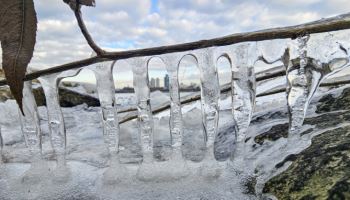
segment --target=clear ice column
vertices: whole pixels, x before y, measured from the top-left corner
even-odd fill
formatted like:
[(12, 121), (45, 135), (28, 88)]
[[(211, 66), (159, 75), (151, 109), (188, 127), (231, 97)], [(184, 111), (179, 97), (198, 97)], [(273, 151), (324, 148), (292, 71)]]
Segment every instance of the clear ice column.
[(217, 134), (218, 128), (219, 112), (218, 103), (220, 96), (220, 89), (217, 71), (216, 68), (216, 60), (213, 48), (208, 48), (206, 49), (202, 49), (195, 52), (195, 55), (197, 59), (201, 75), (200, 77), (201, 81), (201, 98), (203, 117), (203, 122), (206, 134), (206, 141), (207, 153), (210, 158), (215, 160), (214, 155), (214, 144), (215, 138)]
[(118, 154), (119, 148), (119, 125), (117, 115), (116, 103), (115, 94), (115, 87), (113, 77), (112, 68), (114, 63), (110, 62), (106, 62), (104, 63), (100, 63), (95, 65), (93, 69), (96, 78), (97, 84), (97, 91), (101, 106), (102, 110), (102, 116), (103, 130), (104, 140), (108, 147), (109, 153), (114, 155)]
[(182, 118), (180, 98), (179, 88), (178, 75), (178, 71), (179, 63), (182, 57), (182, 54), (164, 54), (162, 58), (167, 68), (169, 75), (169, 91), (171, 103), (170, 114), (170, 121), (171, 141), (173, 154), (175, 157), (182, 158), (182, 150), (181, 152), (182, 142), (183, 129)]
[(50, 138), (52, 147), (57, 157), (57, 161), (59, 166), (65, 165), (66, 143), (66, 131), (65, 127), (63, 114), (60, 105), (58, 91), (58, 84), (63, 78), (76, 76), (80, 72), (80, 68), (79, 70), (71, 70), (60, 73), (52, 74), (43, 76), (38, 79), (41, 84), (45, 94), (46, 104), (48, 116), (48, 121)]
[(237, 141), (244, 141), (245, 133), (250, 123), (253, 111), (254, 111), (256, 94), (256, 80), (254, 70), (254, 66), (257, 56), (256, 43), (245, 43), (234, 46), (232, 51), (229, 54), (231, 58), (232, 62), (232, 79), (232, 89), (233, 115), (238, 127), (238, 132)]
[(66, 132), (63, 115), (60, 106), (58, 92), (58, 74), (51, 74), (38, 78), (41, 84), (45, 94), (47, 111), (48, 115), (48, 121), (50, 138), (52, 147), (55, 152), (57, 159), (59, 165), (65, 165), (66, 136)]
[[(310, 36), (304, 36), (297, 39), (298, 43), (298, 52), (300, 61), (299, 64), (299, 69), (295, 68), (291, 62), (287, 68), (287, 75), (286, 73), (287, 81), (287, 101), (289, 113), (290, 120), (289, 127), (289, 133), (294, 134), (298, 132), (302, 125), (306, 112), (309, 93), (309, 82), (307, 77), (310, 72), (309, 69), (306, 75), (306, 68), (308, 64), (307, 55), (307, 43)], [(318, 76), (322, 76), (319, 73)]]
[(24, 81), (23, 96), (23, 108), (24, 116), (20, 110), (19, 111), (19, 116), (21, 124), (21, 128), (24, 138), (26, 145), (28, 148), (30, 153), (33, 157), (33, 161), (39, 160), (41, 155), (41, 133), (39, 117), (37, 107), (34, 96), (32, 90), (32, 82), (30, 81), (26, 81), (25, 83)]
[(148, 83), (148, 79), (147, 58), (141, 57), (136, 58), (131, 58), (126, 61), (132, 66), (133, 76), (133, 81), (135, 92), (137, 98), (138, 120), (139, 129), (142, 149), (143, 155), (143, 164), (148, 163), (153, 163), (153, 119), (150, 102), (150, 91)]
[(244, 141), (246, 136), (246, 132), (250, 124), (251, 119), (253, 111), (254, 111), (256, 94), (256, 80), (254, 70), (254, 65), (257, 59), (257, 47), (256, 43), (243, 43), (241, 44), (234, 45), (229, 48), (228, 54), (232, 64), (232, 80), (231, 84), (232, 92), (232, 112), (234, 120), (237, 125), (238, 133), (235, 140), (235, 148), (231, 158), (232, 163), (231, 163), (240, 175), (242, 177), (251, 177), (251, 172), (244, 168), (246, 165), (246, 150), (247, 146)]
[(2, 131), (1, 133), (2, 129), (1, 124), (0, 126), (0, 166), (3, 162), (3, 142)]

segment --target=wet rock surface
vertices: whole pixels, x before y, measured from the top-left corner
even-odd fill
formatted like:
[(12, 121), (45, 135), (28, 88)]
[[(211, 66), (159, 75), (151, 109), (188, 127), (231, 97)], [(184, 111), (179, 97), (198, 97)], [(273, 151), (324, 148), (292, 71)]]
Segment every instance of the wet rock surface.
[(350, 199), (350, 126), (345, 127), (337, 128), (326, 132), (313, 138), (311, 146), (299, 154), (290, 156), (276, 166), (276, 167), (280, 167), (290, 161), (293, 162), (285, 172), (273, 178), (265, 184), (264, 192), (273, 194), (279, 199)]
[[(318, 101), (313, 103), (316, 107), (315, 116), (308, 116), (303, 124), (311, 128), (305, 129), (301, 135), (314, 133), (317, 131), (324, 131), (319, 135), (315, 136), (312, 140), (312, 144), (308, 148), (297, 154), (293, 154), (288, 156), (281, 162), (275, 165), (276, 169), (283, 167), (288, 166), (287, 170), (269, 180), (264, 187), (263, 192), (272, 194), (280, 199), (350, 199), (350, 124), (346, 124), (350, 122), (350, 89), (346, 88), (338, 95), (329, 94), (322, 97)], [(259, 135), (254, 138), (255, 142), (260, 145), (267, 141), (276, 141), (281, 138), (288, 136), (288, 123), (282, 123), (274, 126), (268, 131)]]

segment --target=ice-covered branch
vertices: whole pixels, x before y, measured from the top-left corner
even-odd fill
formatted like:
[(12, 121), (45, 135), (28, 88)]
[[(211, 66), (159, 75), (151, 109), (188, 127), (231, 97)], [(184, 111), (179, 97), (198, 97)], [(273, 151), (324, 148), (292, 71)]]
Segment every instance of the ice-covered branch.
[[(268, 29), (259, 31), (233, 34), (226, 36), (207, 40), (203, 40), (180, 44), (165, 46), (117, 52), (107, 52), (97, 56), (90, 58), (68, 63), (32, 73), (26, 75), (25, 80), (32, 80), (41, 76), (73, 69), (87, 66), (92, 64), (109, 60), (115, 60), (136, 57), (157, 55), (199, 49), (216, 46), (223, 46), (242, 42), (255, 41), (260, 41), (276, 39), (295, 38), (301, 35), (318, 33), (342, 30), (350, 28), (350, 13), (341, 15), (304, 24), (279, 28)], [(6, 80), (1, 80), (0, 85), (7, 85)]]

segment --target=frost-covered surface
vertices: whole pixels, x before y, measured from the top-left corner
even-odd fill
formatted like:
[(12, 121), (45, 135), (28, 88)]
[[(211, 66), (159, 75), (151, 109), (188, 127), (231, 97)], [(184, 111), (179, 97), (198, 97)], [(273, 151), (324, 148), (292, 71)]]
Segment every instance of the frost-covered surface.
[[(56, 165), (52, 158), (52, 153), (49, 143), (47, 124), (46, 107), (39, 107), (39, 112), (41, 119), (41, 126), (44, 136), (43, 146), (45, 161), (40, 164), (41, 172), (39, 180), (33, 183), (23, 182), (22, 176), (30, 167), (28, 153), (23, 140), (18, 122), (18, 111), (14, 101), (9, 101), (0, 105), (2, 132), (5, 146), (4, 151), (4, 163), (0, 168), (0, 193), (2, 198), (19, 199), (157, 199), (197, 199), (201, 198), (214, 199), (254, 199), (258, 197), (251, 195), (255, 182), (259, 183), (257, 189), (261, 189), (263, 183), (274, 175), (284, 170), (286, 167), (276, 170), (275, 165), (280, 162), (288, 155), (300, 152), (309, 145), (311, 137), (322, 132), (317, 132), (306, 136), (301, 140), (286, 139), (282, 138), (274, 142), (267, 142), (252, 149), (255, 140), (250, 139), (247, 143), (246, 153), (225, 162), (220, 162), (221, 175), (217, 178), (209, 178), (200, 176), (199, 172), (202, 165), (201, 161), (204, 156), (204, 142), (200, 124), (201, 116), (200, 108), (201, 104), (197, 102), (183, 107), (184, 129), (187, 130), (184, 134), (183, 152), (190, 172), (186, 177), (179, 180), (172, 172), (179, 168), (179, 163), (168, 164), (167, 160), (170, 155), (169, 117), (164, 113), (160, 113), (156, 123), (154, 151), (156, 163), (152, 167), (156, 169), (159, 176), (154, 181), (144, 182), (135, 178), (141, 156), (139, 147), (135, 146), (138, 137), (136, 120), (121, 125), (121, 133), (120, 137), (122, 149), (121, 158), (127, 170), (122, 175), (116, 168), (112, 176), (122, 177), (122, 181), (112, 184), (106, 183), (102, 178), (104, 173), (108, 168), (108, 152), (103, 140), (103, 131), (100, 119), (100, 108), (89, 108), (84, 105), (77, 106), (72, 108), (63, 108), (67, 129), (67, 160), (71, 175), (68, 182), (58, 182), (51, 174)], [(264, 120), (256, 120), (260, 117), (279, 112), (286, 113), (285, 101), (281, 100), (279, 105), (264, 107), (263, 105), (275, 96), (269, 99), (257, 98), (257, 107), (259, 111), (255, 113), (253, 123), (248, 130), (247, 138), (252, 138), (268, 130), (273, 126), (287, 121), (286, 115), (279, 117), (270, 117)], [(226, 109), (231, 105), (229, 99), (223, 99), (220, 104), (219, 136), (216, 140), (216, 158), (224, 161), (230, 154), (235, 136), (228, 134), (233, 132), (231, 111)], [(237, 166), (235, 161), (241, 157), (245, 158), (245, 164)], [(329, 91), (335, 96), (341, 93), (341, 89)], [(312, 116), (315, 107), (311, 106), (307, 116)], [(246, 187), (242, 188), (242, 181), (247, 181)], [(253, 173), (258, 169), (258, 174)], [(217, 144), (225, 141), (225, 144)]]

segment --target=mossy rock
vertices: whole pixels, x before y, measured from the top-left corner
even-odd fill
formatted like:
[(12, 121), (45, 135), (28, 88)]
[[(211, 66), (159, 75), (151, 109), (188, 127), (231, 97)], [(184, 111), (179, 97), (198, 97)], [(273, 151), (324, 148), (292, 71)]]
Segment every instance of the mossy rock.
[(3, 69), (0, 68), (0, 79), (4, 79), (5, 77), (5, 75)]
[[(313, 125), (314, 127), (315, 128), (310, 128), (302, 132), (301, 135), (309, 134), (310, 133), (316, 130), (321, 130), (329, 127), (333, 127), (339, 124), (346, 122), (350, 122), (350, 111), (337, 111), (339, 112), (329, 113), (325, 113), (315, 117), (306, 118), (304, 122), (304, 125)], [(258, 144), (263, 144), (265, 140), (274, 141), (275, 141), (283, 137), (286, 138), (288, 137), (288, 130), (289, 124), (287, 123), (281, 123), (283, 124), (278, 124), (274, 126), (272, 126), (270, 130), (258, 135), (254, 138), (254, 141)]]
[(286, 171), (268, 181), (263, 190), (264, 193), (270, 193), (274, 195), (279, 199), (284, 199), (288, 200), (301, 199), (350, 199), (350, 126), (347, 126), (327, 131), (322, 134), (317, 136), (312, 139), (312, 145), (299, 154), (290, 156), (277, 166), (275, 167), (281, 167), (288, 161), (293, 161)]
[(289, 124), (287, 123), (283, 123), (285, 124), (279, 124), (274, 126), (268, 131), (258, 135), (254, 138), (255, 143), (262, 145), (263, 144), (265, 140), (274, 141), (278, 140), (279, 138), (284, 137), (284, 138), (288, 137), (288, 132)]
[[(315, 130), (321, 130), (325, 128), (332, 127), (344, 122), (350, 121), (350, 103), (350, 88), (345, 88), (342, 92), (338, 97), (334, 97), (334, 96), (330, 94), (323, 97), (317, 102), (317, 108), (316, 113), (321, 115), (314, 117), (307, 117), (304, 122), (304, 125), (313, 125), (316, 127), (308, 129), (302, 133), (302, 135), (310, 133)], [(255, 137), (254, 140), (257, 144), (263, 144), (265, 140), (274, 141), (278, 140), (282, 137), (287, 138), (288, 136), (288, 123), (282, 123), (271, 127), (271, 129)], [(288, 118), (287, 114), (281, 111), (273, 113), (267, 113), (266, 115), (260, 116), (254, 119), (253, 123), (257, 123), (264, 120), (269, 119), (273, 119), (277, 116), (281, 118)]]
[[(350, 122), (350, 88), (345, 88), (339, 96), (328, 95), (324, 96), (317, 102), (312, 103), (317, 106), (316, 112), (320, 115), (312, 117), (307, 117), (303, 123), (312, 127), (300, 134), (307, 134), (333, 127), (335, 128), (326, 132), (313, 138), (311, 146), (300, 153), (287, 156), (282, 162), (276, 164), (275, 168), (280, 168), (286, 165), (286, 163), (293, 162), (287, 169), (287, 170), (269, 180), (265, 185), (263, 192), (275, 195), (279, 199), (288, 200), (337, 199), (342, 200), (350, 199), (350, 126), (336, 128), (339, 124)], [(257, 144), (263, 144), (266, 140), (275, 141), (283, 137), (288, 137), (288, 123), (282, 123), (271, 127), (271, 129), (255, 137), (254, 140)]]
[[(64, 88), (59, 88), (59, 98), (61, 107), (71, 107), (85, 103), (89, 106), (96, 107), (100, 106), (99, 100), (97, 98), (87, 95), (83, 94)], [(44, 93), (42, 88), (41, 87), (33, 89), (33, 93), (37, 104), (39, 106), (44, 106), (46, 105), (46, 101)], [(0, 90), (0, 102), (4, 102), (8, 100), (9, 99), (14, 99), (8, 87), (1, 87)]]
[(333, 95), (329, 94), (324, 96), (320, 99), (318, 104), (317, 107), (316, 113), (322, 113), (334, 111), (343, 110), (350, 110), (350, 88), (345, 88), (339, 97), (334, 97)]
[[(87, 95), (81, 94), (77, 92), (64, 88), (59, 88), (59, 99), (61, 107), (71, 107), (85, 103), (89, 106), (96, 107), (100, 106), (99, 100), (97, 98)], [(44, 94), (42, 88), (38, 88), (33, 90), (33, 93), (35, 97), (38, 106), (42, 106), (46, 105), (46, 102)]]

